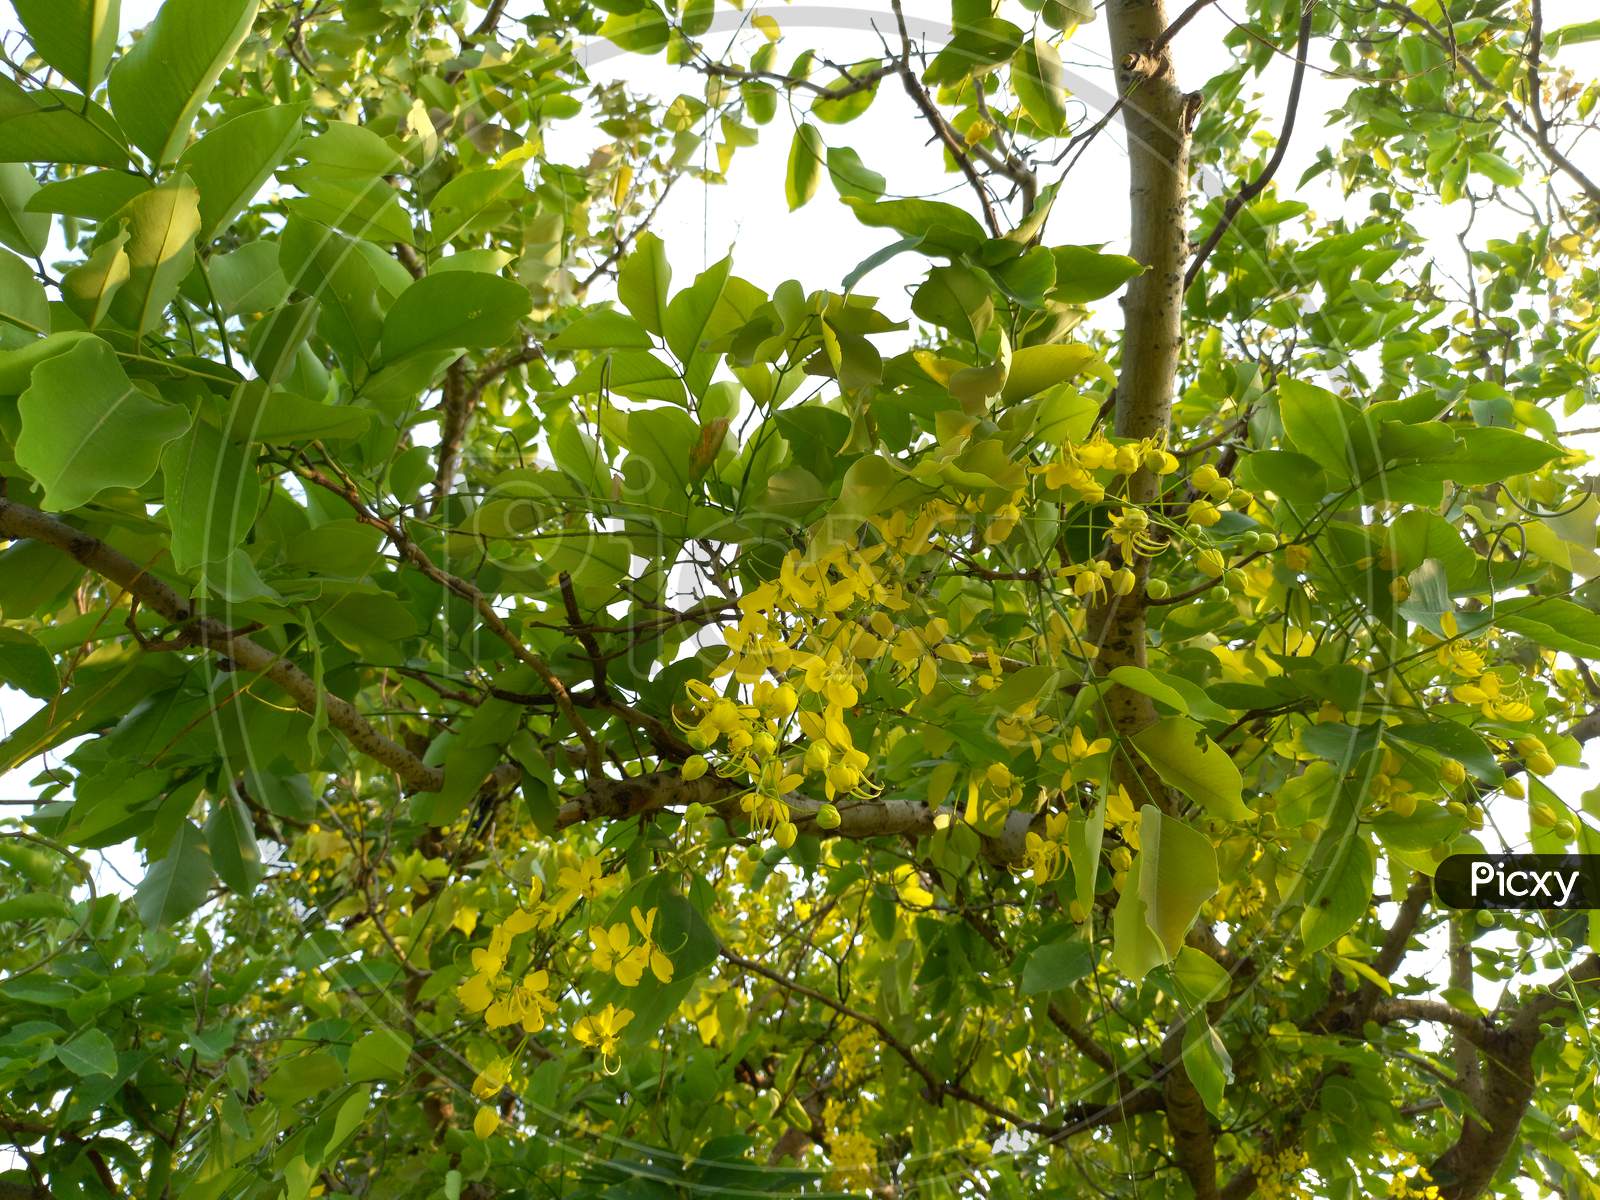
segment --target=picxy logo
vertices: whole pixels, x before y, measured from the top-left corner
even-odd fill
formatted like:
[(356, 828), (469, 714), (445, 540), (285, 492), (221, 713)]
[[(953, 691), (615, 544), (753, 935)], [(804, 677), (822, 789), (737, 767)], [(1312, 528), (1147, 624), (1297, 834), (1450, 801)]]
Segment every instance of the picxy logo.
[(1592, 855), (1452, 855), (1441, 863), (1435, 876), (1435, 893), (1444, 904), (1459, 909), (1558, 910), (1578, 910), (1600, 908), (1600, 856)]

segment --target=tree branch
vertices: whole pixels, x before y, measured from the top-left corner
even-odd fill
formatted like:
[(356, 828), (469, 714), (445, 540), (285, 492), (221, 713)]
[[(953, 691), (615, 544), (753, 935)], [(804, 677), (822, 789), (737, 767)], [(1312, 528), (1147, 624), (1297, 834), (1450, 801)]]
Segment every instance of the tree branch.
[(900, 0), (892, 0), (892, 9), (895, 16), (902, 44), (902, 52), (897, 64), (897, 70), (907, 94), (922, 113), (954, 160), (978, 198), (985, 222), (992, 237), (1001, 238), (1003, 232), (986, 187), (973, 165), (958, 136), (945, 119), (922, 84), (911, 64), (912, 45)]
[[(1554, 145), (1547, 128), (1535, 124), (1509, 96), (1502, 103), (1503, 110), (1523, 132), (1533, 139), (1554, 165), (1576, 183), (1592, 203), (1600, 204), (1600, 186), (1584, 172), (1564, 153)], [(1376, 7), (1395, 16), (1405, 23), (1421, 28), (1439, 45), (1449, 50), (1452, 44), (1450, 37), (1431, 22), (1410, 8), (1389, 0), (1373, 0)], [(1503, 89), (1481, 71), (1468, 55), (1451, 54), (1453, 62), (1465, 70), (1478, 86), (1488, 95), (1499, 94)], [(1537, 80), (1537, 54), (1531, 58), (1532, 79)]]
[(1313, 16), (1317, 0), (1303, 0), (1295, 61), (1283, 125), (1272, 154), (1261, 172), (1255, 179), (1241, 187), (1227, 203), (1217, 223), (1200, 247), (1186, 270), (1183, 284), (1186, 290), (1194, 283), (1205, 263), (1244, 206), (1261, 193), (1277, 172), (1284, 160), (1295, 125), (1306, 69)]
[(339, 730), (356, 749), (393, 770), (409, 790), (436, 791), (443, 786), (443, 773), (374, 729), (352, 703), (321, 688), (318, 683), (282, 655), (200, 614), (176, 591), (106, 543), (56, 518), (0, 497), (0, 536), (13, 540), (34, 540), (68, 554), (94, 573), (120, 586), (140, 603), (187, 630), (195, 643), (275, 682), (307, 713), (325, 712), (330, 725)]

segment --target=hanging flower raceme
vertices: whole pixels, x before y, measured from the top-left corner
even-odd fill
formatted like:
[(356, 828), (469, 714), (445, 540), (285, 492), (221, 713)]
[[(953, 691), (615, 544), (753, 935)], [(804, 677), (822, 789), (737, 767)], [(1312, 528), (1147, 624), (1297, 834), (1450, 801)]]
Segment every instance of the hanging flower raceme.
[(513, 982), (506, 970), (513, 937), (534, 927), (539, 918), (533, 911), (519, 909), (494, 928), (486, 947), (471, 950), (470, 959), (474, 973), (457, 986), (456, 995), (468, 1012), (483, 1013), (485, 1022), (491, 1029), (518, 1024), (529, 1034), (544, 1029), (547, 1014), (554, 1011), (556, 1003), (549, 995), (550, 978), (546, 970), (528, 971), (519, 982)]

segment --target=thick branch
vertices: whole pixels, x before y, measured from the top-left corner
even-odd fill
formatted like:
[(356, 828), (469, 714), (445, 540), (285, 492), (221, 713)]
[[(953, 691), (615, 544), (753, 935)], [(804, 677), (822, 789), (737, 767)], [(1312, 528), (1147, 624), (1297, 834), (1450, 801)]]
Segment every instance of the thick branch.
[(1164, 1080), (1164, 1103), (1169, 1131), (1173, 1141), (1175, 1158), (1197, 1200), (1217, 1200), (1218, 1192), (1214, 1135), (1205, 1106), (1187, 1072), (1181, 1059), (1185, 1023), (1180, 1021), (1164, 1039), (1163, 1056), (1166, 1069)]
[(1485, 1192), (1514, 1144), (1535, 1089), (1533, 1058), (1543, 1038), (1542, 1023), (1564, 1010), (1575, 1010), (1579, 1003), (1579, 989), (1592, 992), (1600, 983), (1600, 955), (1591, 954), (1570, 970), (1557, 986), (1540, 991), (1517, 1006), (1502, 1027), (1492, 1027), (1483, 1044), (1473, 1112), (1465, 1116), (1457, 1141), (1430, 1166), (1430, 1173), (1445, 1200), (1473, 1200)]
[(89, 570), (120, 586), (140, 603), (185, 629), (193, 643), (227, 657), (240, 667), (269, 678), (291, 696), (306, 713), (325, 712), (330, 725), (339, 730), (357, 750), (393, 770), (407, 788), (416, 791), (437, 791), (443, 786), (443, 773), (374, 729), (352, 703), (322, 689), (315, 680), (277, 652), (232, 631), (215, 619), (199, 615), (178, 592), (102, 541), (53, 517), (0, 497), (0, 536), (13, 540), (28, 539), (49, 545), (73, 557)]

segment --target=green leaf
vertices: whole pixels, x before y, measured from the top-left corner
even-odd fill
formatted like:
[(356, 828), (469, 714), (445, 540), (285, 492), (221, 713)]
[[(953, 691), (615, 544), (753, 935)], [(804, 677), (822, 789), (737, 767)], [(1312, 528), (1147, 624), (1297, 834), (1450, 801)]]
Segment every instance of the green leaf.
[(0, 163), (0, 241), (25, 256), (36, 258), (44, 253), (51, 226), (50, 214), (28, 207), (41, 190), (31, 171), (24, 165), (17, 163)]
[(21, 629), (0, 625), (0, 681), (38, 699), (52, 699), (59, 689), (59, 679), (54, 661), (48, 651), (32, 635)]
[(1388, 529), (1387, 538), (1398, 572), (1411, 572), (1428, 559), (1438, 560), (1448, 580), (1459, 585), (1471, 579), (1478, 559), (1474, 551), (1463, 542), (1460, 531), (1452, 524), (1434, 512), (1414, 508), (1397, 516)]
[(1082, 245), (1062, 245), (1051, 249), (1056, 265), (1053, 298), (1065, 303), (1080, 304), (1109, 295), (1144, 270), (1143, 265), (1127, 255), (1101, 253), (1098, 247)]
[(66, 214), (102, 222), (123, 207), (135, 196), (149, 189), (150, 183), (138, 175), (118, 170), (99, 170), (87, 172), (44, 184), (27, 202), (28, 211)]
[(1048, 135), (1059, 136), (1066, 127), (1065, 85), (1061, 60), (1054, 46), (1044, 38), (1035, 37), (1023, 45), (1011, 59), (1011, 85), (1023, 109), (1034, 123)]
[(1166, 816), (1149, 803), (1141, 808), (1140, 853), (1144, 860), (1138, 883), (1148, 925), (1163, 943), (1168, 960), (1177, 955), (1203, 904), (1218, 891), (1219, 882), (1214, 848), (1205, 836), (1182, 821)]
[(1548, 35), (1547, 44), (1554, 48), (1596, 41), (1600, 41), (1600, 19), (1558, 27)]
[(1497, 152), (1484, 150), (1469, 153), (1468, 162), (1472, 169), (1487, 178), (1492, 182), (1507, 187), (1517, 187), (1522, 181), (1522, 173), (1518, 168)]
[[(229, 253), (214, 255), (203, 266), (210, 285), (209, 295), (201, 282), (197, 303), (209, 304), (212, 294), (224, 314), (230, 316), (268, 311), (284, 304), (290, 295), (289, 283), (280, 266), (278, 243), (270, 241), (257, 241), (248, 243)], [(187, 290), (193, 278), (186, 283), (185, 296), (194, 294)]]
[[(316, 330), (332, 348), (347, 372), (362, 379), (379, 345), (385, 324), (378, 276), (354, 239), (310, 221), (293, 217), (286, 222), (279, 246), (279, 264), (291, 289), (317, 299)], [(287, 343), (276, 352), (288, 354), (301, 336), (298, 320), (290, 320), (293, 308), (281, 308), (254, 328), (271, 333), (271, 343), (281, 338)], [(265, 373), (271, 360), (264, 354), (256, 366)]]
[(526, 193), (522, 170), (520, 165), (507, 168), (470, 170), (454, 176), (437, 192), (429, 204), (430, 228), (433, 244), (439, 245), (480, 228), (491, 227), (511, 211), (508, 197)]
[(97, 339), (86, 331), (75, 330), (50, 335), (31, 341), (14, 350), (0, 350), (0, 395), (16, 395), (26, 389), (36, 367), (48, 359), (55, 357), (84, 342)]
[(954, 22), (954, 35), (928, 66), (922, 77), (926, 83), (943, 86), (955, 84), (971, 75), (988, 69), (1010, 57), (1023, 41), (1023, 31), (1010, 21), (988, 15), (974, 15)]
[(949, 330), (954, 336), (976, 343), (988, 329), (994, 317), (994, 305), (988, 280), (977, 271), (961, 264), (930, 269), (911, 300), (911, 311), (926, 322)]
[(185, 144), (196, 113), (207, 98), (215, 82), (249, 32), (255, 16), (258, 0), (166, 0), (152, 23), (114, 66), (108, 83), (111, 108), (132, 142), (157, 166), (174, 161)]
[(1480, 427), (1460, 430), (1461, 447), (1449, 459), (1436, 463), (1425, 463), (1411, 469), (1424, 473), (1427, 477), (1451, 480), (1462, 485), (1487, 484), (1536, 471), (1564, 454), (1561, 448), (1503, 427)]
[(222, 881), (236, 892), (248, 895), (261, 880), (263, 873), (259, 850), (249, 812), (239, 797), (230, 793), (219, 798), (204, 827), (205, 840), (210, 850), (211, 862)]
[(1175, 818), (1165, 816), (1153, 805), (1142, 806), (1139, 829), (1140, 848), (1128, 872), (1113, 918), (1113, 962), (1136, 983), (1152, 968), (1174, 960), (1203, 904), (1218, 891), (1219, 883), (1215, 849), (1204, 835)]
[(914, 198), (874, 201), (846, 196), (842, 202), (854, 212), (861, 223), (870, 227), (888, 227), (908, 236), (916, 236), (930, 253), (952, 255), (975, 249), (987, 240), (986, 233), (975, 217), (961, 208), (944, 202)]
[(1375, 865), (1371, 847), (1356, 820), (1356, 800), (1350, 787), (1340, 786), (1322, 834), (1307, 862), (1299, 894), (1304, 905), (1299, 926), (1305, 950), (1309, 953), (1323, 949), (1344, 934), (1365, 914), (1371, 899)]
[(820, 181), (826, 150), (821, 134), (813, 125), (803, 122), (797, 128), (792, 140), (788, 160), (785, 188), (785, 195), (789, 210), (793, 211), (806, 204), (814, 196)]
[(31, 267), (13, 254), (0, 249), (0, 317), (30, 332), (42, 334), (48, 330), (50, 324), (49, 301), (43, 287)]
[(1363, 473), (1363, 465), (1373, 465), (1377, 443), (1376, 432), (1363, 412), (1327, 390), (1301, 381), (1284, 379), (1278, 385), (1280, 408), (1285, 432), (1298, 450), (1311, 458), (1336, 479), (1349, 480)]
[(651, 0), (644, 0), (636, 6), (611, 12), (600, 26), (600, 35), (624, 50), (645, 55), (658, 53), (667, 46), (671, 31), (667, 18)]
[(1186, 1002), (1192, 1007), (1199, 1007), (1225, 994), (1229, 983), (1229, 973), (1206, 953), (1186, 944), (1179, 951), (1171, 966), (1173, 978)]
[(1241, 484), (1252, 489), (1269, 491), (1293, 504), (1314, 504), (1330, 491), (1327, 475), (1316, 461), (1304, 454), (1280, 450), (1260, 450), (1243, 456), (1239, 462), (1238, 477)]
[(103, 79), (116, 44), (120, 18), (120, 0), (13, 0), (13, 5), (38, 55), (87, 96)]
[(1405, 722), (1384, 726), (1384, 737), (1434, 750), (1447, 757), (1456, 759), (1475, 777), (1492, 785), (1503, 781), (1504, 773), (1493, 753), (1480, 735), (1468, 728), (1451, 720), (1442, 719), (1429, 722)]
[(1185, 1028), (1182, 1049), (1183, 1068), (1208, 1111), (1214, 1114), (1220, 1113), (1225, 1085), (1233, 1080), (1232, 1062), (1224, 1044), (1214, 1028), (1202, 1018), (1189, 1020)]
[(1131, 740), (1139, 754), (1153, 767), (1164, 782), (1203, 807), (1213, 817), (1227, 821), (1246, 821), (1252, 815), (1242, 800), (1242, 777), (1230, 756), (1207, 737), (1199, 725), (1185, 717), (1165, 717), (1133, 735)]
[(34, 367), (31, 384), (18, 401), (23, 425), (15, 446), (16, 460), (44, 488), (46, 506), (64, 512), (86, 504), (107, 487), (141, 487), (154, 475), (162, 447), (188, 430), (191, 415), (181, 407), (153, 399), (130, 382), (107, 343), (91, 337)]
[[(875, 80), (869, 84), (847, 95), (831, 99), (819, 98), (813, 102), (810, 114), (816, 120), (835, 125), (844, 124), (854, 120), (865, 112), (875, 99), (881, 80)], [(880, 67), (880, 61), (867, 60), (843, 71), (834, 80), (832, 86), (843, 86), (863, 77)]]
[(496, 347), (515, 341), (519, 322), (531, 311), (532, 301), (527, 289), (515, 281), (486, 273), (463, 271), (424, 276), (402, 292), (385, 318), (381, 338), (383, 361), (390, 364), (411, 355)]
[(187, 574), (201, 565), (225, 560), (244, 538), (255, 519), (259, 492), (254, 455), (246, 446), (225, 437), (205, 420), (196, 420), (186, 435), (169, 443), (162, 455), (165, 513), (172, 535), (170, 546), (174, 568)]
[(157, 325), (194, 263), (195, 239), (200, 227), (199, 193), (185, 175), (177, 174), (159, 186), (133, 198), (120, 212), (127, 222), (128, 239), (124, 247), (128, 260), (128, 277), (111, 301), (110, 312), (114, 319), (141, 337)]
[(1039, 393), (1055, 385), (1088, 373), (1103, 376), (1107, 369), (1098, 352), (1085, 343), (1024, 346), (1012, 353), (1009, 372), (1001, 396), (1003, 402), (1010, 403)]
[(353, 1082), (380, 1080), (398, 1080), (406, 1078), (413, 1042), (404, 1031), (392, 1028), (371, 1030), (358, 1039), (351, 1048), (347, 1068), (348, 1078)]
[(62, 277), (61, 290), (64, 303), (91, 329), (98, 327), (106, 318), (117, 295), (130, 276), (131, 264), (126, 250), (129, 234), (124, 222), (118, 221), (108, 237), (94, 248), (85, 260)]
[(684, 32), (691, 37), (700, 37), (710, 30), (715, 16), (715, 0), (687, 0), (683, 5), (681, 22)]
[(671, 272), (664, 244), (656, 234), (647, 230), (636, 238), (632, 249), (619, 270), (617, 286), (617, 297), (643, 328), (654, 334), (663, 334)]
[(1494, 608), (1494, 623), (1501, 628), (1528, 638), (1543, 648), (1559, 651), (1587, 659), (1600, 657), (1600, 614), (1561, 597), (1527, 596), (1502, 601)]
[(726, 257), (699, 274), (692, 285), (679, 292), (668, 304), (663, 323), (663, 333), (670, 349), (681, 363), (688, 363), (699, 351), (706, 338), (708, 325), (727, 286), (732, 260)]
[(114, 1044), (106, 1033), (99, 1029), (91, 1028), (81, 1032), (69, 1041), (54, 1048), (56, 1058), (73, 1073), (81, 1077), (96, 1075), (111, 1076), (117, 1074), (118, 1060)]
[(1035, 995), (1063, 989), (1088, 975), (1093, 970), (1093, 951), (1088, 942), (1080, 938), (1038, 946), (1029, 956), (1022, 971), (1021, 990), (1023, 995)]
[(866, 167), (857, 152), (851, 147), (828, 147), (826, 154), (826, 161), (831, 181), (840, 197), (853, 197), (869, 201), (875, 200), (884, 194), (886, 183), (884, 176)]
[(211, 861), (202, 831), (189, 821), (184, 819), (165, 856), (151, 865), (135, 894), (135, 903), (141, 918), (148, 927), (154, 928), (171, 925), (189, 915), (205, 901), (213, 880)]
[(262, 1094), (279, 1106), (286, 1107), (331, 1088), (339, 1086), (345, 1079), (345, 1073), (335, 1056), (328, 1050), (317, 1050), (306, 1054), (279, 1059), (271, 1074), (261, 1085)]
[(333, 405), (309, 400), (281, 389), (269, 390), (258, 381), (249, 381), (240, 387), (234, 399), (227, 436), (271, 445), (296, 445), (317, 439), (328, 440), (357, 437), (369, 430), (374, 414), (369, 410), (348, 405)]
[(209, 240), (218, 230), (226, 228), (260, 191), (300, 138), (304, 106), (299, 104), (263, 106), (223, 123), (187, 148), (178, 160), (178, 168), (187, 174), (199, 190), (200, 239)]
[(655, 345), (642, 323), (629, 315), (607, 308), (597, 308), (584, 313), (546, 343), (551, 349), (562, 351), (581, 350), (599, 351), (624, 348), (649, 349)]
[(1107, 677), (1114, 682), (1152, 698), (1176, 711), (1179, 715), (1188, 715), (1190, 710), (1187, 702), (1177, 690), (1159, 680), (1147, 669), (1130, 665), (1122, 665), (1109, 672)]
[(103, 108), (72, 93), (50, 88), (26, 91), (8, 77), (0, 76), (0, 161), (96, 165), (112, 167), (126, 167), (130, 157), (117, 125)]

